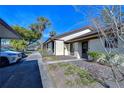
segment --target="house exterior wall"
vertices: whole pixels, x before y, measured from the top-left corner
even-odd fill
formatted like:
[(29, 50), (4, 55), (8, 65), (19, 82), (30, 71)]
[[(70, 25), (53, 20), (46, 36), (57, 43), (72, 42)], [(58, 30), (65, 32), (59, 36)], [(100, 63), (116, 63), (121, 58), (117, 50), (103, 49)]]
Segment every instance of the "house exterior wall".
[(88, 49), (90, 51), (96, 51), (105, 53), (107, 51), (111, 51), (113, 53), (117, 53), (117, 52), (121, 54), (124, 54), (124, 41), (123, 41), (119, 39), (118, 40), (118, 48), (105, 48), (105, 40), (103, 37), (101, 42), (100, 38), (97, 39), (95, 39), (89, 40), (88, 45), (89, 46)]
[(55, 40), (55, 55), (64, 55), (64, 41), (59, 40)]
[[(118, 48), (110, 48), (112, 49), (108, 48), (105, 48), (105, 42), (103, 41), (105, 41), (103, 37), (101, 42), (100, 38), (96, 38), (98, 39), (92, 39), (88, 41), (88, 51), (96, 51), (105, 53), (105, 49), (108, 51), (112, 51), (113, 54), (115, 51), (116, 50), (120, 53), (124, 54), (124, 41), (123, 41), (119, 39), (118, 40)], [(52, 55), (71, 55), (71, 54), (70, 51), (70, 45), (72, 44), (68, 43), (70, 44), (64, 44), (64, 41), (59, 40), (55, 40), (54, 43), (54, 52), (53, 54), (52, 47), (52, 42), (49, 42), (48, 44), (48, 48), (47, 49), (49, 54)], [(74, 56), (78, 58), (82, 58), (82, 43), (83, 41), (79, 42), (77, 42), (73, 43), (74, 49), (74, 55), (71, 56)]]
[[(118, 42), (119, 46), (118, 47), (118, 52), (122, 54), (124, 54), (124, 41), (119, 39)], [(123, 36), (123, 38), (124, 38), (124, 37)]]
[[(59, 40), (54, 40), (54, 51), (53, 53), (52, 46), (52, 42), (49, 42), (48, 45), (47, 49), (49, 54), (60, 55), (70, 55), (74, 56), (78, 58), (82, 58), (82, 44), (83, 40), (78, 42), (76, 42), (65, 44), (66, 41), (74, 38), (87, 33), (91, 32), (91, 30), (89, 29), (88, 29), (72, 34), (59, 38)], [(103, 38), (99, 39), (101, 38), (95, 38), (97, 39), (92, 39), (88, 40), (88, 51), (95, 51), (102, 52), (106, 52), (105, 49), (108, 51), (113, 51), (113, 53), (116, 49), (119, 53), (124, 53), (124, 41), (123, 41), (119, 39), (118, 40), (118, 48), (105, 48), (105, 39)], [(73, 48), (69, 46), (73, 45), (74, 46)], [(84, 43), (86, 41), (85, 39)]]
[(47, 51), (49, 55), (53, 55), (54, 54), (52, 50), (52, 42), (49, 42), (47, 48), (48, 46)]
[[(102, 40), (101, 42), (100, 38), (97, 39), (92, 39), (88, 41), (88, 51), (96, 51), (105, 53), (106, 52), (105, 49), (108, 51), (112, 51), (114, 53), (116, 49), (119, 53), (122, 53), (123, 55), (124, 51), (124, 41), (120, 40), (118, 40), (118, 48), (110, 48), (112, 49), (108, 48), (105, 48), (105, 45), (104, 40), (105, 42), (104, 38), (101, 38)], [(83, 40), (82, 42), (75, 42), (74, 45), (74, 56), (78, 58), (82, 58), (82, 44)], [(70, 50), (70, 48), (68, 51), (66, 46), (65, 51), (65, 55), (70, 55), (70, 52), (69, 54)], [(70, 46), (70, 44), (67, 45)]]
[(104, 52), (105, 51), (104, 48), (104, 39), (102, 39), (103, 41), (103, 46), (100, 39), (92, 39), (88, 41), (88, 51), (95, 51)]

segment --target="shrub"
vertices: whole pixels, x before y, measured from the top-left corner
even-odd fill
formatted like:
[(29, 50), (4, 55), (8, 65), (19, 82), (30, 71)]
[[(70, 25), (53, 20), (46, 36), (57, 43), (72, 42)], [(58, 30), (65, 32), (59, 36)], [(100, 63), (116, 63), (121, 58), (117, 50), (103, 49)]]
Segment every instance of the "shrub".
[(94, 59), (97, 59), (102, 56), (102, 53), (94, 51), (88, 51), (88, 55)]
[(124, 63), (124, 55), (120, 54), (111, 53), (107, 55), (106, 56), (106, 60), (110, 65), (110, 63), (114, 65), (120, 65)]
[(103, 53), (94, 51), (90, 51), (89, 50), (88, 55), (93, 59), (91, 60), (102, 64), (106, 64), (106, 55)]

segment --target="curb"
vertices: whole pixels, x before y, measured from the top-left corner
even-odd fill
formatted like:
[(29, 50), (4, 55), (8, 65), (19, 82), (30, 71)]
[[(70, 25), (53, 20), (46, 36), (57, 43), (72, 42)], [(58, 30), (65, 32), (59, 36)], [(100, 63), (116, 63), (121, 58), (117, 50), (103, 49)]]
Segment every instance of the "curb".
[(40, 53), (39, 54), (41, 57), (39, 58), (38, 59), (38, 65), (39, 69), (42, 82), (43, 88), (53, 88), (54, 86), (50, 77), (48, 73), (46, 64), (44, 62), (43, 64), (42, 57)]

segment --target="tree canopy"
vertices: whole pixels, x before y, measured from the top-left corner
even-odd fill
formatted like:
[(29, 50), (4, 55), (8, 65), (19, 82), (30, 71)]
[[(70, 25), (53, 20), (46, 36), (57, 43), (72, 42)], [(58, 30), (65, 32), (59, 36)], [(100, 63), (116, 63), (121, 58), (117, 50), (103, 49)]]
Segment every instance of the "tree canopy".
[(39, 32), (41, 33), (42, 36), (42, 32), (48, 27), (52, 24), (50, 22), (47, 18), (43, 17), (38, 17), (36, 23), (31, 24), (30, 27), (32, 30), (32, 31)]
[(104, 24), (105, 25), (110, 25), (114, 23), (115, 21), (118, 25), (118, 22), (120, 24), (124, 21), (123, 16), (124, 18), (124, 11), (122, 11), (121, 6), (117, 5), (118, 6), (108, 6), (110, 7), (105, 6), (103, 10), (101, 12), (101, 17), (99, 17), (103, 20), (101, 20)]
[(52, 37), (56, 36), (57, 35), (56, 31), (51, 31), (50, 33), (49, 31), (49, 36)]
[(17, 50), (24, 50), (26, 47), (39, 39), (40, 39), (41, 35), (40, 32), (38, 32), (24, 28), (24, 27), (17, 26), (13, 26), (13, 29), (19, 33), (22, 37), (22, 40), (11, 40), (10, 42), (11, 46)]
[(10, 42), (11, 46), (17, 50), (20, 50), (21, 51), (26, 49), (27, 47), (40, 39), (40, 41), (42, 36), (43, 38), (43, 33), (45, 29), (49, 27), (51, 24), (49, 20), (47, 18), (43, 17), (38, 17), (35, 23), (31, 24), (29, 27), (29, 29), (22, 27), (15, 25), (17, 26), (13, 26), (13, 29), (19, 33), (22, 37), (22, 40), (11, 40)]

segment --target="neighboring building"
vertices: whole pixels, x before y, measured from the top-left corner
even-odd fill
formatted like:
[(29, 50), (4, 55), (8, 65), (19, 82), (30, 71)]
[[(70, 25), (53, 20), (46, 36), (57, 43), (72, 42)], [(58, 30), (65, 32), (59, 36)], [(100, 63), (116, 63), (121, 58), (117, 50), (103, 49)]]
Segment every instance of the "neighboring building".
[(3, 39), (21, 39), (21, 37), (17, 32), (12, 29), (13, 28), (9, 26), (5, 21), (0, 18), (0, 38)]
[[(108, 41), (103, 38), (105, 37), (102, 37), (103, 43), (102, 43), (100, 38), (99, 37), (98, 33), (93, 27), (89, 26), (79, 29), (69, 32), (66, 33), (55, 37), (54, 38), (50, 38), (45, 42), (44, 43), (44, 49), (47, 50), (48, 53), (52, 55), (70, 55), (74, 56), (78, 58), (86, 58), (88, 57), (87, 52), (90, 51), (99, 51), (103, 52), (105, 51), (104, 48), (108, 49), (112, 49), (112, 50), (116, 48), (117, 49), (119, 49), (119, 52), (122, 53), (123, 47), (124, 46), (121, 46), (122, 41), (121, 43), (117, 38), (112, 39), (114, 40)], [(110, 28), (105, 30), (107, 34), (108, 35), (110, 36), (110, 40), (112, 35), (109, 35), (111, 34), (109, 30), (110, 30)]]
[(1, 39), (21, 39), (21, 37), (16, 31), (12, 29), (13, 28), (9, 26), (5, 21), (0, 18), (0, 50), (1, 48)]

